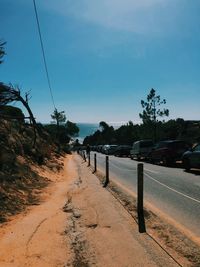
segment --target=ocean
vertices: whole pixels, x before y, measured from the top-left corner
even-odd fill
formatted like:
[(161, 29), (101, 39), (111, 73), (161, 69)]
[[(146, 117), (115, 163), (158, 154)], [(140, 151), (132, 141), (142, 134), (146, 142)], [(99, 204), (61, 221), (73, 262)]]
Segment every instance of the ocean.
[[(85, 137), (90, 135), (94, 134), (94, 132), (98, 130), (99, 128), (100, 130), (99, 125), (99, 123), (76, 123), (79, 128), (80, 132), (79, 130), (79, 136), (76, 138), (78, 139), (80, 143), (82, 143)], [(113, 123), (109, 124), (111, 126), (112, 125), (115, 129), (121, 126), (123, 124), (121, 123)]]
[(85, 137), (91, 135), (96, 131), (99, 129), (99, 123), (76, 123), (79, 128), (80, 132), (79, 130), (79, 135), (77, 139), (78, 139), (80, 143), (82, 143)]

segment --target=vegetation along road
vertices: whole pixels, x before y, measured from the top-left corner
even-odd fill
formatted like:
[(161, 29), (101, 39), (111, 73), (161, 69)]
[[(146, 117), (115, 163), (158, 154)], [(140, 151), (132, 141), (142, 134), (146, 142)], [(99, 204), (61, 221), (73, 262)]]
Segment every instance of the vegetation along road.
[[(145, 163), (144, 164), (144, 191), (145, 189), (144, 197), (145, 205), (149, 204), (155, 207), (156, 211), (167, 217), (167, 218), (171, 220), (187, 234), (199, 241), (200, 241), (200, 230), (199, 226), (200, 218), (200, 173), (196, 172), (186, 173), (183, 169), (176, 167), (167, 167)], [(120, 158), (112, 156), (109, 156), (110, 168), (110, 179), (119, 183), (127, 190), (130, 192), (136, 193), (137, 185), (137, 167), (138, 161), (132, 160), (128, 158)], [(97, 153), (97, 169), (104, 172), (105, 168), (105, 155)], [(91, 153), (91, 162), (93, 162), (93, 153)]]

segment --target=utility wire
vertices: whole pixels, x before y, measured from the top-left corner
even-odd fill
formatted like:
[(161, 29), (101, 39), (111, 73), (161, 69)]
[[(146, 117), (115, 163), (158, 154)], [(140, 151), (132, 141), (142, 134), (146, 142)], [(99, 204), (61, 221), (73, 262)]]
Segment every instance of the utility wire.
[(55, 103), (52, 90), (49, 74), (47, 64), (45, 53), (45, 51), (43, 43), (41, 31), (40, 26), (39, 19), (38, 15), (37, 8), (35, 0), (33, 0), (35, 15), (37, 23), (37, 25), (40, 41), (42, 52), (42, 54), (44, 62), (45, 70), (47, 78), (48, 84), (49, 89), (52, 101), (54, 108), (55, 110), (56, 108)]

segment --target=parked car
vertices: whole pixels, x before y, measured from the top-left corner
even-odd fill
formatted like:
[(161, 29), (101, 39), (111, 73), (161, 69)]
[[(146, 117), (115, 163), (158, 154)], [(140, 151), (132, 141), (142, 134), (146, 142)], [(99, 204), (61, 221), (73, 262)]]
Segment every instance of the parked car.
[(130, 153), (131, 159), (137, 158), (135, 159), (139, 160), (142, 159), (140, 158), (146, 159), (151, 151), (153, 146), (154, 145), (152, 140), (141, 140), (134, 142), (131, 151), (130, 149)]
[(118, 146), (119, 145), (105, 145), (103, 149), (103, 153), (105, 153), (107, 155), (113, 155), (115, 152)]
[(174, 163), (179, 160), (183, 159), (182, 158), (183, 153), (189, 149), (189, 145), (184, 141), (178, 140), (168, 140), (166, 141), (161, 141), (157, 143), (150, 154), (150, 158), (151, 162), (158, 162), (158, 163), (162, 162), (164, 164), (162, 165), (168, 166)]
[(182, 162), (184, 167), (186, 171), (188, 171), (192, 168), (200, 168), (200, 144), (198, 144), (196, 145), (192, 148), (184, 153), (182, 157)]
[(101, 149), (101, 153), (106, 154), (106, 150), (107, 151), (109, 147), (108, 143), (107, 145), (103, 145)]
[(114, 153), (115, 156), (128, 156), (126, 157), (130, 156), (130, 151), (132, 147), (128, 145), (119, 145), (116, 149)]
[(97, 146), (94, 145), (90, 147), (91, 149), (91, 151), (97, 151)]
[(96, 151), (102, 153), (103, 145), (98, 145), (96, 149)]

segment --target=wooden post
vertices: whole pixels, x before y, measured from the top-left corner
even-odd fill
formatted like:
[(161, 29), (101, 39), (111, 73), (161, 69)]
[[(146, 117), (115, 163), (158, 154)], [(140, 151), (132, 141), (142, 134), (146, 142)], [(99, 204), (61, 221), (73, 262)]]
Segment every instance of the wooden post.
[(106, 156), (106, 174), (105, 181), (103, 187), (106, 187), (108, 185), (109, 181), (109, 158), (110, 157)]
[(95, 173), (97, 170), (97, 163), (96, 152), (94, 155), (94, 169), (93, 173)]
[(137, 208), (138, 218), (139, 232), (142, 233), (146, 232), (145, 222), (144, 218), (143, 201), (143, 194), (144, 190), (143, 185), (143, 165), (144, 164), (140, 163), (138, 165), (138, 170), (137, 193)]
[(85, 150), (84, 152), (83, 150), (83, 158), (86, 163), (86, 161)]
[(87, 154), (88, 158), (88, 168), (90, 165), (90, 152)]

